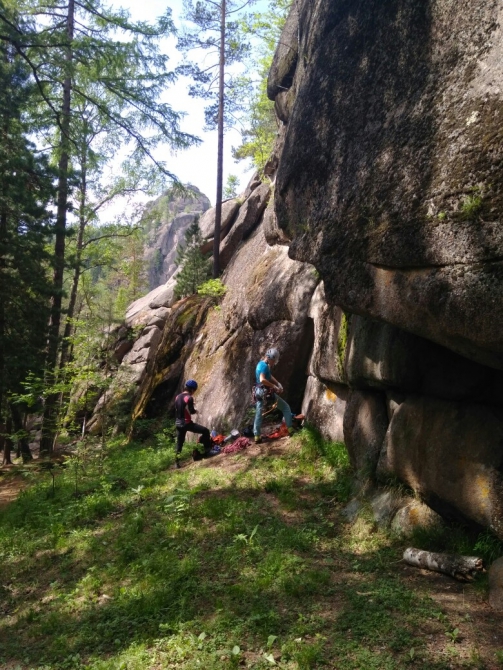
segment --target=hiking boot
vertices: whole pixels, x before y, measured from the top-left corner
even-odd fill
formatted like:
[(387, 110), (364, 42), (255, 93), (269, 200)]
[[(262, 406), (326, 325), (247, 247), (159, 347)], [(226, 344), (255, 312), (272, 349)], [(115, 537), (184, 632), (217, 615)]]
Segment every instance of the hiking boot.
[(290, 437), (294, 435), (297, 431), (298, 429), (292, 426), (288, 428), (288, 434)]
[(176, 459), (175, 464), (175, 469), (180, 469), (181, 467), (181, 465), (179, 459)]
[(254, 439), (255, 444), (261, 444), (262, 442), (262, 437), (260, 436), (255, 436)]

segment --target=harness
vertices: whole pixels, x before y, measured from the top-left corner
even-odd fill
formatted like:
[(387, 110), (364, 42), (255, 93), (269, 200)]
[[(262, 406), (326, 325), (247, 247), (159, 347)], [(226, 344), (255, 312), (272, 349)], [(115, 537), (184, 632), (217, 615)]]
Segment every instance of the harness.
[(262, 415), (264, 416), (276, 409), (277, 405), (276, 395), (273, 389), (262, 384), (254, 384), (251, 389), (253, 405), (259, 401), (263, 401)]

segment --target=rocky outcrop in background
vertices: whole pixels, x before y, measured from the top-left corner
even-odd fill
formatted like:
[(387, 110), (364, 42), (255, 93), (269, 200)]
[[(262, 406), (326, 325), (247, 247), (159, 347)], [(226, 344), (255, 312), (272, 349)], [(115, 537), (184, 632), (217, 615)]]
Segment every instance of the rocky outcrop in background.
[[(303, 0), (294, 3), (271, 69), (268, 88), (280, 121), (277, 143), (263, 182), (255, 178), (241, 200), (227, 204), (221, 252), (227, 293), (219, 306), (197, 296), (175, 304), (167, 284), (129, 308), (127, 321), (141, 333), (121, 367), (134, 369), (141, 351), (143, 370), (134, 380), (129, 404), (134, 418), (168, 415), (173, 398), (186, 377), (195, 377), (202, 385), (197, 397), (201, 422), (219, 427), (246, 421), (254, 365), (265, 348), (275, 343), (283, 353), (277, 374), (294, 409), (300, 408), (327, 438), (344, 441), (359, 479), (401, 479), (443, 518), (467, 520), (503, 536), (503, 239), (501, 218), (503, 192), (503, 8), (500, 2), (476, 0), (418, 3), (413, 0), (349, 4), (338, 0)], [(200, 220), (208, 243), (212, 237), (212, 210)], [(421, 516), (408, 504), (404, 520)]]
[(153, 290), (167, 282), (176, 270), (175, 258), (178, 245), (184, 241), (185, 232), (197, 217), (199, 221), (203, 215), (211, 206), (210, 200), (195, 187), (187, 184), (185, 193), (175, 189), (169, 190), (157, 199), (146, 206), (140, 224), (145, 232), (145, 248), (144, 257), (147, 265), (149, 288)]

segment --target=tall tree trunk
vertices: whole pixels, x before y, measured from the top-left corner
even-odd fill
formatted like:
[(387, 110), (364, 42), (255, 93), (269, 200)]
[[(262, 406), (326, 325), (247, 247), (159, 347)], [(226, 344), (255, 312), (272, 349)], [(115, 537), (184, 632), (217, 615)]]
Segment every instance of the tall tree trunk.
[(14, 432), (19, 435), (18, 439), (19, 451), (22, 457), (23, 463), (30, 462), (33, 458), (29, 446), (28, 437), (25, 429), (26, 425), (23, 419), (23, 414), (18, 405), (10, 404)]
[[(0, 294), (0, 425), (2, 422), (2, 415), (4, 390), (4, 384), (6, 380), (5, 373), (4, 336), (5, 338), (5, 296)], [(5, 255), (7, 252), (7, 215), (5, 211), (0, 212), (0, 282), (2, 276), (5, 272)]]
[(3, 441), (3, 453), (2, 466), (12, 464), (11, 458), (12, 444), (12, 440), (10, 436), (12, 432), (12, 421), (10, 417), (7, 420), (6, 424), (2, 424), (1, 429), (3, 429), (4, 434)]
[(81, 179), (79, 211), (79, 228), (77, 242), (75, 267), (65, 327), (62, 344), (60, 360), (60, 369), (63, 369), (70, 359), (71, 345), (70, 338), (74, 331), (74, 327), (72, 321), (74, 316), (81, 270), (83, 238), (87, 222), (86, 212), (87, 182), (87, 144), (84, 142), (83, 152), (81, 162), (81, 168), (82, 172)]
[(222, 208), (223, 176), (223, 153), (224, 131), (224, 85), (225, 63), (226, 11), (226, 0), (221, 0), (221, 27), (220, 48), (219, 71), (219, 97), (218, 120), (218, 145), (217, 168), (217, 185), (215, 219), (213, 259), (213, 278), (218, 278), (220, 274), (220, 269), (219, 254)]
[[(55, 233), (55, 264), (53, 280), (53, 293), (49, 326), (47, 361), (47, 383), (52, 386), (56, 377), (63, 288), (68, 197), (68, 173), (70, 146), (70, 137), (72, 78), (71, 68), (73, 59), (72, 45), (74, 33), (74, 18), (75, 0), (69, 0), (67, 18), (67, 35), (68, 45), (65, 58), (67, 70), (63, 85), (63, 96), (60, 120), (61, 146), (61, 152), (58, 167), (58, 190), (57, 213)], [(40, 448), (40, 454), (48, 454), (52, 452), (56, 428), (57, 403), (59, 395), (52, 393), (46, 399)]]

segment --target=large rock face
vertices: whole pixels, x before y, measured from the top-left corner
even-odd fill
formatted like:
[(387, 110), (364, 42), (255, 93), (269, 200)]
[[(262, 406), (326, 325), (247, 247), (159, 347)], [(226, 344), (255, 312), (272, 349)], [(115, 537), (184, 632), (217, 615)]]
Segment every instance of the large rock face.
[[(328, 299), (350, 311), (375, 317), (435, 341), (476, 361), (503, 369), (503, 288), (503, 228), (501, 221), (503, 198), (503, 6), (496, 0), (441, 0), (423, 4), (412, 0), (371, 1), (355, 5), (336, 0), (296, 3), (292, 13), (300, 12), (299, 33), (287, 30), (278, 53), (294, 53), (285, 49), (285, 41), (295, 42), (300, 33), (298, 68), (292, 81), (296, 96), (290, 116), (277, 176), (276, 207), (279, 223), (293, 240), (290, 251), (293, 258), (314, 263), (324, 278)], [(285, 85), (286, 78), (277, 73), (291, 71), (291, 54), (283, 67), (277, 63), (271, 74)], [(268, 89), (273, 96), (278, 87), (273, 79)]]
[(312, 301), (315, 341), (304, 407), (336, 436), (335, 403), (326, 415), (328, 385), (348, 384), (353, 390), (345, 399), (344, 435), (355, 468), (376, 470), (400, 477), (444, 514), (467, 518), (503, 535), (500, 473), (503, 451), (501, 436), (503, 371), (503, 227), (503, 4), (495, 0), (445, 0), (419, 4), (413, 0), (351, 4), (340, 0), (303, 0), (294, 4), (269, 73), (268, 92), (283, 123), (284, 147), (278, 153), (274, 225), (290, 243), (289, 256), (315, 265), (323, 280)]
[(429, 505), (445, 516), (468, 518), (481, 526), (489, 527), (501, 537), (503, 533), (503, 413), (499, 410), (482, 405), (471, 405), (444, 401), (429, 398), (408, 396), (399, 405), (393, 413), (379, 461), (378, 472), (383, 478), (388, 474), (398, 476), (420, 494)]

